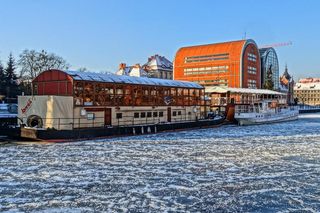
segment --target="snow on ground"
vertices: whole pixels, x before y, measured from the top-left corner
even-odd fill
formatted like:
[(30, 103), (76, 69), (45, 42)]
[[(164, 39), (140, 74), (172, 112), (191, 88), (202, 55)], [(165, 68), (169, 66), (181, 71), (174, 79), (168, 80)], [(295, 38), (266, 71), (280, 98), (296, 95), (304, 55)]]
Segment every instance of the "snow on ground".
[(298, 121), (278, 124), (244, 127), (234, 126), (150, 135), (60, 144), (8, 144), (0, 146), (0, 211), (23, 212), (27, 211), (42, 212), (91, 212), (98, 211), (133, 212), (192, 212), (196, 211), (215, 212), (289, 212), (293, 211), (320, 212), (320, 120), (318, 114), (302, 116)]

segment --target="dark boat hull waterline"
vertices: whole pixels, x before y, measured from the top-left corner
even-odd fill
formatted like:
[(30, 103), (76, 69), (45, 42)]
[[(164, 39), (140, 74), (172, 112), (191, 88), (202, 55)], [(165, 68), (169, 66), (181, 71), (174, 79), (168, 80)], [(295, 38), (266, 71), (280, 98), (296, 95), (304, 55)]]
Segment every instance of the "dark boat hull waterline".
[(127, 126), (99, 128), (84, 128), (69, 130), (40, 129), (32, 128), (21, 128), (20, 137), (24, 139), (37, 140), (51, 142), (64, 142), (82, 140), (111, 137), (128, 136), (159, 133), (159, 132), (174, 131), (189, 129), (204, 128), (219, 126), (223, 124), (225, 119), (223, 118), (218, 118), (220, 119), (202, 120), (190, 122), (172, 123), (145, 125)]

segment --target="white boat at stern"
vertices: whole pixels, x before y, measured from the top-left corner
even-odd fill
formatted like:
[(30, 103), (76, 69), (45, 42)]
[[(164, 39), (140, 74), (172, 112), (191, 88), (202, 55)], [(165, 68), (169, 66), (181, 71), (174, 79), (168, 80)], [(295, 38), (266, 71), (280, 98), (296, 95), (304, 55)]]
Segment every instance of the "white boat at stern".
[(279, 106), (277, 101), (266, 100), (248, 105), (235, 105), (235, 118), (238, 122), (239, 125), (247, 125), (262, 124), (278, 122), (290, 121), (298, 119), (299, 111), (296, 107), (288, 106)]

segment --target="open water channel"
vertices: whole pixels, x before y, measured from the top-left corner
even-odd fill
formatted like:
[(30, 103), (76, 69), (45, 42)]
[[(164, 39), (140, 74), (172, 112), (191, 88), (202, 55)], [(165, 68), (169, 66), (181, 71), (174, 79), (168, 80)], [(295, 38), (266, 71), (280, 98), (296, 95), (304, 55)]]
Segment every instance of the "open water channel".
[(302, 115), (298, 121), (268, 125), (242, 127), (236, 126), (225, 126), (217, 128), (186, 131), (91, 141), (58, 144), (36, 143), (17, 143), (0, 145), (0, 212), (7, 212), (113, 212), (264, 212), (320, 212), (320, 114)]

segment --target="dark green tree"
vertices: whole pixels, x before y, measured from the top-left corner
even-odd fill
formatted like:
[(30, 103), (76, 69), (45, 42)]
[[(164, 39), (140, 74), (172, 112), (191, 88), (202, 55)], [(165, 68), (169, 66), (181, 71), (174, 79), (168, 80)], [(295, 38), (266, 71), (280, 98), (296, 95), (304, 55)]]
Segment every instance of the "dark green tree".
[(7, 83), (12, 84), (17, 78), (15, 72), (15, 60), (12, 54), (10, 53), (8, 60), (7, 66), (5, 70), (5, 78), (7, 82)]
[(19, 88), (17, 82), (17, 77), (15, 73), (15, 60), (12, 54), (10, 53), (7, 64), (7, 66), (4, 73), (5, 83), (5, 94), (8, 102), (16, 102), (18, 93), (19, 93)]
[(273, 77), (272, 66), (271, 64), (266, 74), (266, 78), (263, 86), (264, 89), (273, 90), (274, 90), (274, 86)]
[(4, 98), (5, 96), (5, 91), (6, 85), (4, 69), (1, 62), (0, 63), (0, 100)]

